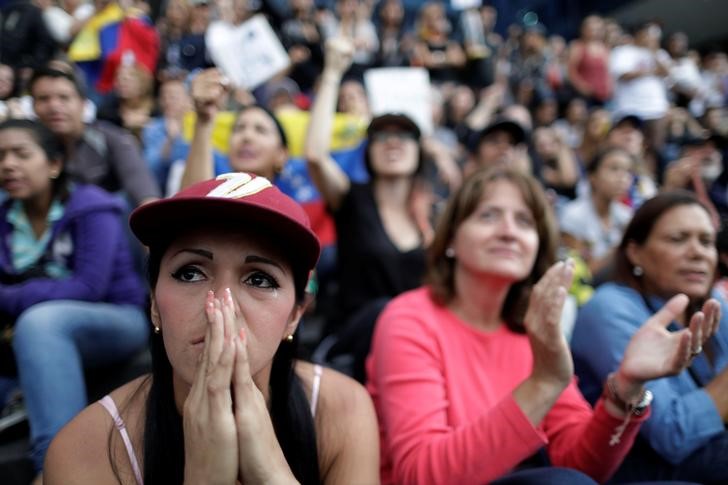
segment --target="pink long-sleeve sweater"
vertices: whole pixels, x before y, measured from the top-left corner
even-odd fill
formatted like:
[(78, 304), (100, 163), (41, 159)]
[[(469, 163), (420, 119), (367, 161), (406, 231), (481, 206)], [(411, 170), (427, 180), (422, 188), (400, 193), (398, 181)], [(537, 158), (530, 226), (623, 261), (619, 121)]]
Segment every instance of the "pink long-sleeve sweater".
[(388, 305), (378, 321), (367, 363), (368, 389), (373, 398), (379, 420), (382, 458), (382, 483), (387, 484), (482, 484), (502, 476), (545, 445), (553, 465), (578, 469), (599, 481), (605, 481), (616, 469), (633, 443), (641, 422), (648, 414), (632, 418), (617, 443), (609, 443), (623, 420), (609, 415), (600, 399), (593, 411), (580, 393), (574, 380), (567, 387), (539, 426), (533, 426), (512, 397), (513, 390), (531, 374), (532, 356), (527, 336), (511, 332), (505, 325), (490, 333), (479, 331), (458, 318), (446, 308), (433, 303), (428, 288), (420, 288), (400, 295)]

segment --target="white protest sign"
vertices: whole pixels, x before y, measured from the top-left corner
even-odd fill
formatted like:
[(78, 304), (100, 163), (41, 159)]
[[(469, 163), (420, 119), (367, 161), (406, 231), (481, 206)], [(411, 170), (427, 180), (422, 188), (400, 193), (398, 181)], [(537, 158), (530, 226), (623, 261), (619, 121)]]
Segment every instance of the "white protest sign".
[(393, 112), (406, 114), (416, 122), (423, 134), (430, 134), (433, 130), (431, 99), (431, 89), (429, 75), (426, 69), (404, 67), (402, 68), (377, 68), (367, 70), (364, 75), (365, 85), (370, 106), (373, 116)]
[(225, 22), (213, 22), (208, 28), (206, 34), (206, 44), (215, 65), (219, 68), (231, 79), (236, 86), (242, 87), (250, 90), (265, 82), (289, 66), (290, 60), (286, 52), (265, 17), (261, 15), (256, 15), (237, 27)]
[(451, 0), (450, 4), (453, 10), (465, 10), (475, 8), (479, 8), (482, 4), (481, 0)]

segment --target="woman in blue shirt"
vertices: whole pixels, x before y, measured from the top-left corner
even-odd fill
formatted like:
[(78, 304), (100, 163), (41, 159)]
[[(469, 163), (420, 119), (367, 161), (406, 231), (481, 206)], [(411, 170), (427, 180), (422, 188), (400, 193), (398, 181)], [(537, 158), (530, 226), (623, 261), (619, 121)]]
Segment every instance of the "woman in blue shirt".
[[(641, 427), (641, 437), (615, 476), (615, 481), (650, 480), (686, 480), (704, 483), (728, 483), (728, 346), (728, 309), (725, 302), (711, 297), (717, 266), (716, 236), (709, 211), (691, 192), (677, 191), (661, 193), (641, 206), (628, 226), (616, 254), (615, 281), (600, 286), (590, 301), (580, 310), (571, 343), (577, 373), (583, 393), (591, 400), (596, 400), (606, 376), (617, 368), (629, 340), (646, 319), (675, 294), (684, 293), (691, 299), (686, 315), (702, 307), (703, 318), (714, 320), (717, 330), (703, 336), (704, 344), (694, 349), (690, 367), (674, 376), (652, 381), (647, 386), (654, 395), (651, 418)], [(670, 324), (673, 330), (690, 324), (683, 317)]]

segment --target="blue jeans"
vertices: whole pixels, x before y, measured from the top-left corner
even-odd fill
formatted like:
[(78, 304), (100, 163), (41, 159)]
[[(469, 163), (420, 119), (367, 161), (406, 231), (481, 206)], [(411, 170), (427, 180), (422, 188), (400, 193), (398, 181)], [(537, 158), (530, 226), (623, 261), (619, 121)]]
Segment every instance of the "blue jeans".
[(32, 459), (36, 470), (40, 471), (50, 442), (57, 432), (87, 405), (87, 400), (84, 376), (84, 367), (110, 364), (132, 356), (148, 342), (149, 323), (144, 311), (137, 306), (65, 300), (55, 300), (34, 305), (21, 314), (16, 321), (13, 343), (19, 378), (30, 426)]

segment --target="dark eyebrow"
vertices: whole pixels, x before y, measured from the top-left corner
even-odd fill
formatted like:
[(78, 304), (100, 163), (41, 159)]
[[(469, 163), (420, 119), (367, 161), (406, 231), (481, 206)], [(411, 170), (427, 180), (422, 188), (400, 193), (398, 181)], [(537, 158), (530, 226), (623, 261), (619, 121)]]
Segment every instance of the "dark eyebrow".
[(175, 256), (181, 253), (185, 252), (189, 252), (206, 258), (210, 260), (214, 260), (214, 257), (212, 252), (205, 250), (201, 249), (189, 248), (184, 248), (175, 253)]
[(271, 259), (257, 255), (251, 254), (253, 255), (248, 255), (245, 259), (245, 263), (260, 263), (272, 265), (278, 268), (283, 272), (286, 272), (282, 265), (275, 261)]

